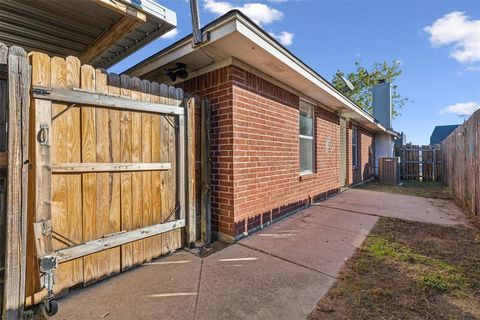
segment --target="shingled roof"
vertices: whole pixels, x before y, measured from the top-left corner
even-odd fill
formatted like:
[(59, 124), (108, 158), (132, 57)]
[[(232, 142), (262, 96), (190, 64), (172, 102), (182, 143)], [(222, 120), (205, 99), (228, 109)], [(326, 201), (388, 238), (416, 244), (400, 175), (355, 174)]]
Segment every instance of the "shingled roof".
[(442, 142), (445, 138), (459, 126), (457, 123), (456, 125), (452, 125), (436, 126), (433, 131), (430, 138), (430, 145), (438, 144)]

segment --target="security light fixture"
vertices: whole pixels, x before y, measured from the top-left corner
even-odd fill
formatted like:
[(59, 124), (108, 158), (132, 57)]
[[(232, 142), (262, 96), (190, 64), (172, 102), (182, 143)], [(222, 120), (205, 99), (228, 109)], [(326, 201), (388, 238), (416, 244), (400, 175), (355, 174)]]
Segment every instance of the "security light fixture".
[(181, 79), (185, 79), (188, 77), (188, 73), (186, 70), (186, 64), (182, 63), (176, 63), (176, 68), (171, 69), (167, 69), (166, 75), (169, 77), (172, 82), (176, 81), (177, 79), (177, 77)]

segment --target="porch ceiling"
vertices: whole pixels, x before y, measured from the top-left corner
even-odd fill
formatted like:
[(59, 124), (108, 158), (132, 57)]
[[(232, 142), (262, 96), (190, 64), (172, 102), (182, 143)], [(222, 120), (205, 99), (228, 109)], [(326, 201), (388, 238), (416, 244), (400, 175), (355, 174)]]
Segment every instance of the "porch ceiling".
[(112, 65), (156, 38), (175, 28), (176, 24), (176, 13), (158, 4), (153, 0), (64, 0), (60, 1), (42, 0), (2, 0), (0, 8), (0, 41), (10, 46), (15, 45), (20, 46), (29, 51), (40, 51), (50, 55), (64, 57), (71, 55), (79, 57), (82, 62), (105, 68)]

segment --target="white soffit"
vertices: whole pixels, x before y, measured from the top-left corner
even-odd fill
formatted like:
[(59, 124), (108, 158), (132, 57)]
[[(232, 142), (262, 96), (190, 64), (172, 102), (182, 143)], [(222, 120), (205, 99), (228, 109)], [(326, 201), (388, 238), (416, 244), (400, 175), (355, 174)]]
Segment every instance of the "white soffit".
[[(238, 12), (225, 19), (220, 18), (218, 22), (206, 27), (205, 32), (209, 32), (210, 40), (201, 47), (204, 51), (218, 62), (228, 58), (233, 57), (255, 68), (269, 76), (317, 101), (336, 111), (343, 116), (375, 131), (385, 131), (385, 128), (372, 117), (338, 92), (329, 84), (295, 57), (242, 16)], [(147, 77), (154, 74), (164, 74), (164, 72), (156, 69), (165, 69), (168, 65), (172, 66), (177, 62), (185, 63), (190, 74), (198, 74), (199, 60), (205, 62), (205, 54), (197, 48), (192, 47), (192, 38), (189, 36), (125, 72), (131, 75), (139, 77)], [(158, 81), (163, 79), (152, 79)]]

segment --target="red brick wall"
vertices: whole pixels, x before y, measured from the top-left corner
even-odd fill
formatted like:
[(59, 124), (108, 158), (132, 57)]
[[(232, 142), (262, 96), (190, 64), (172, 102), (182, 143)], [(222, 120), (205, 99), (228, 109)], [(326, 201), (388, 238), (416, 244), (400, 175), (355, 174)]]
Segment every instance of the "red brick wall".
[[(357, 144), (358, 148), (357, 157), (357, 161), (358, 165), (355, 167), (353, 167), (352, 178), (352, 184), (355, 184), (361, 182), (370, 178), (373, 168), (374, 155), (373, 151), (374, 145), (374, 141), (373, 134), (369, 131), (358, 126)], [(350, 137), (350, 145), (351, 143), (351, 135)], [(351, 149), (351, 144), (350, 147), (350, 152), (352, 152)]]
[(360, 153), (361, 157), (360, 161), (361, 165), (361, 175), (362, 181), (368, 179), (372, 176), (374, 168), (374, 138), (373, 133), (362, 128), (360, 128), (360, 139), (361, 151)]
[[(237, 67), (233, 67), (236, 75), (233, 91), (234, 160), (234, 191), (235, 235), (269, 223), (290, 211), (303, 207), (312, 201), (322, 198), (329, 194), (337, 191), (339, 187), (339, 116), (316, 107), (315, 114), (316, 146), (315, 155), (315, 173), (305, 179), (299, 179), (299, 97)], [(328, 139), (329, 151), (325, 151)]]
[[(279, 217), (338, 191), (339, 187), (339, 119), (337, 115), (319, 107), (315, 111), (315, 153), (314, 174), (300, 178), (299, 171), (299, 97), (256, 76), (235, 66), (229, 66), (189, 80), (179, 85), (187, 92), (209, 97), (212, 108), (211, 130), (212, 146), (211, 152), (212, 168), (212, 230), (231, 236), (235, 236), (252, 229), (268, 224)], [(347, 131), (347, 140), (349, 183), (353, 180), (351, 166), (351, 130)], [(359, 138), (366, 146), (369, 142), (363, 138)]]

